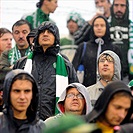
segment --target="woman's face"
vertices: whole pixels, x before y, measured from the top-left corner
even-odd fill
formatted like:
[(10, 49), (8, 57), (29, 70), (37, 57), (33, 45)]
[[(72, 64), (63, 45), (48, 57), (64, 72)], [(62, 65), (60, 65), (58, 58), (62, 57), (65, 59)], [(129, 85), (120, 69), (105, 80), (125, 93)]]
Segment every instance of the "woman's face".
[(102, 18), (97, 18), (94, 23), (94, 27), (93, 28), (95, 36), (99, 37), (103, 37), (105, 35), (106, 31), (106, 23), (104, 19)]

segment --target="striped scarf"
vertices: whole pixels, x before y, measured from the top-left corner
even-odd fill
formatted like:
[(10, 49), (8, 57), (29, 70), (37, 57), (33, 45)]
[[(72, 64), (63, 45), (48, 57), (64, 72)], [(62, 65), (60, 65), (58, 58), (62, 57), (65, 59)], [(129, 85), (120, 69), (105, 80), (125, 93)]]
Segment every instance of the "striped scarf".
[[(57, 55), (56, 68), (56, 104), (61, 94), (67, 86), (68, 84), (68, 75), (66, 67), (65, 62), (62, 56), (58, 53)], [(31, 73), (32, 69), (32, 65), (33, 51), (28, 57), (26, 62), (24, 70), (30, 73)], [(59, 112), (56, 106), (55, 108), (55, 114), (58, 114)]]

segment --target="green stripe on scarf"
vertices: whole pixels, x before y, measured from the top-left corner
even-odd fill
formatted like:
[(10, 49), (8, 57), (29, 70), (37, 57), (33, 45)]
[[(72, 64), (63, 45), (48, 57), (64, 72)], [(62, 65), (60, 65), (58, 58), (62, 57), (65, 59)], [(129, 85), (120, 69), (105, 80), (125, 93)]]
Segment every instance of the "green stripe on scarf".
[[(61, 94), (64, 90), (68, 84), (68, 75), (66, 67), (65, 62), (62, 56), (58, 53), (57, 55), (56, 70), (56, 104)], [(57, 108), (56, 106), (55, 108), (55, 114), (59, 113), (58, 109)]]

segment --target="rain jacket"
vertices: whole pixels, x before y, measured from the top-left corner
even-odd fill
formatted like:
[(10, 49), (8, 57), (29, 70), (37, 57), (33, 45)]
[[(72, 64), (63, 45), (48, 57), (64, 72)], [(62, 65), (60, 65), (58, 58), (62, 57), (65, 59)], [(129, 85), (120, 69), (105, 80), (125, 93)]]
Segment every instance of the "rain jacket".
[[(11, 71), (6, 75), (4, 83), (3, 95), (4, 107), (3, 114), (0, 115), (0, 133), (40, 133), (41, 131), (44, 127), (44, 122), (38, 118), (37, 114), (38, 102), (38, 90), (37, 85), (33, 76), (26, 72), (22, 70), (17, 69), (12, 71)], [(18, 126), (17, 120), (13, 118), (13, 110), (11, 109), (10, 100), (10, 95), (11, 87), (15, 77), (18, 75), (22, 75), (20, 74), (25, 74), (29, 76), (29, 77), (33, 79), (34, 83), (33, 84), (33, 97), (30, 105), (27, 110), (27, 120), (22, 124)]]
[[(84, 72), (84, 78), (83, 85), (85, 85), (87, 87), (96, 83), (96, 72), (97, 68), (96, 67), (98, 55), (97, 53), (100, 46), (98, 42), (95, 40), (101, 40), (99, 39), (103, 40), (103, 44), (101, 46), (101, 50), (100, 54), (101, 53), (106, 50), (111, 50), (117, 54), (120, 58), (121, 60), (121, 53), (118, 47), (114, 45), (112, 45), (110, 37), (109, 25), (106, 19), (102, 16), (99, 16), (95, 18), (93, 24), (92, 23), (91, 35), (90, 33), (91, 37), (91, 40), (88, 42), (87, 43), (84, 56), (82, 61), (82, 65), (83, 63), (85, 69)], [(106, 30), (105, 35), (101, 38), (100, 39), (96, 36), (95, 35), (93, 30), (94, 24), (94, 23), (97, 18), (101, 18), (104, 19), (104, 20), (106, 24)], [(82, 56), (83, 46), (84, 48), (84, 43), (81, 43), (78, 48), (75, 54), (74, 58), (72, 62), (74, 66), (76, 71), (77, 71), (79, 64), (80, 66)]]
[[(49, 117), (54, 115), (55, 114), (56, 96), (56, 72), (55, 65), (57, 57), (57, 55), (59, 52), (60, 47), (59, 49), (60, 40), (59, 33), (58, 29), (56, 25), (49, 21), (48, 21), (41, 25), (40, 25), (37, 31), (34, 43), (33, 53), (32, 64), (32, 74), (35, 78), (38, 84), (39, 90), (39, 98), (40, 96), (39, 103), (39, 114), (40, 118), (44, 120)], [(55, 40), (54, 45), (48, 48), (47, 49), (44, 54), (43, 48), (39, 45), (38, 40), (39, 34), (46, 29), (50, 30), (53, 34), (55, 36)], [(76, 82), (78, 82), (77, 76), (74, 68), (72, 64), (68, 61), (67, 57), (66, 57), (62, 55), (65, 62), (66, 68), (68, 73), (68, 77), (69, 83)], [(19, 68), (24, 69), (25, 64), (27, 60), (27, 57), (20, 59), (16, 64), (13, 69)]]
[[(121, 81), (114, 81), (110, 83), (105, 87), (105, 88), (101, 95), (99, 97), (95, 104), (93, 109), (89, 114), (84, 117), (86, 121), (87, 122), (92, 123), (96, 123), (96, 122), (100, 116), (104, 115), (108, 105), (114, 95), (119, 92), (126, 92), (130, 94), (132, 96), (130, 88)], [(123, 120), (121, 124), (123, 124), (128, 122), (131, 116), (133, 109), (133, 101), (130, 108), (128, 111), (127, 115), (124, 120)]]
[[(94, 106), (95, 103), (98, 98), (103, 91), (104, 87), (100, 81), (101, 77), (100, 79), (100, 75), (98, 69), (98, 65), (97, 67), (97, 75), (98, 79), (97, 83), (93, 85), (88, 87), (87, 90), (88, 90), (92, 105)], [(111, 56), (114, 60), (114, 74), (112, 78), (112, 81), (121, 80), (121, 65), (120, 60), (117, 54), (116, 55), (113, 51), (107, 50), (103, 52), (99, 55), (98, 62), (100, 57), (100, 56), (104, 54), (107, 54)]]

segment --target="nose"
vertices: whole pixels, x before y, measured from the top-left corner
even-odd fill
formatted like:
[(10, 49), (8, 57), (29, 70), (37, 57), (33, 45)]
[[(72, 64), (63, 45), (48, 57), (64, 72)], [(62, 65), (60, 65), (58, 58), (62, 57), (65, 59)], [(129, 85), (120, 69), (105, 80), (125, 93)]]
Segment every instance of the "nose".
[(20, 99), (24, 99), (25, 97), (25, 96), (24, 92), (21, 92), (20, 95)]
[(121, 110), (119, 113), (119, 117), (122, 119), (124, 119), (126, 115), (127, 114), (125, 110)]
[(106, 59), (104, 62), (104, 65), (107, 65), (108, 63), (108, 61)]
[(23, 36), (23, 33), (19, 33), (19, 37), (22, 38), (23, 38), (24, 34)]

